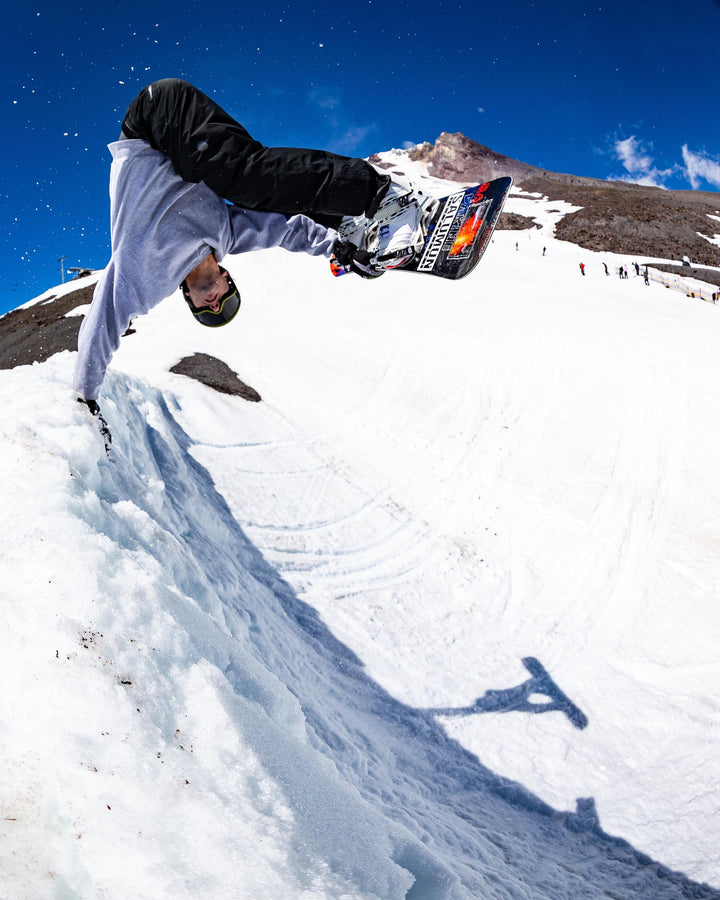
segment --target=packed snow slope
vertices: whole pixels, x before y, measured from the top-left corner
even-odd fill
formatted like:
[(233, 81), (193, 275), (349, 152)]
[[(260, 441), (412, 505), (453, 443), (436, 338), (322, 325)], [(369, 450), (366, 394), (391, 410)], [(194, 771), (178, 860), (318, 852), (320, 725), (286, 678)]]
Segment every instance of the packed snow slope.
[[(589, 253), (553, 239), (553, 225), (569, 208), (518, 192), (507, 207), (542, 224), (536, 231), (497, 233), (479, 270), (458, 284), (394, 272), (374, 282), (331, 277), (323, 261), (272, 251), (227, 260), (244, 298), (238, 320), (217, 332), (198, 328), (178, 295), (168, 299), (123, 339), (99, 398), (114, 437), (107, 457), (95, 422), (70, 389), (74, 353), (0, 373), (1, 432), (0, 673), (0, 896), (16, 898), (250, 898), (378, 898), (720, 898), (720, 659), (720, 465), (719, 308), (603, 271), (630, 261)], [(169, 369), (196, 350), (219, 357), (262, 396), (258, 404), (220, 394)]]

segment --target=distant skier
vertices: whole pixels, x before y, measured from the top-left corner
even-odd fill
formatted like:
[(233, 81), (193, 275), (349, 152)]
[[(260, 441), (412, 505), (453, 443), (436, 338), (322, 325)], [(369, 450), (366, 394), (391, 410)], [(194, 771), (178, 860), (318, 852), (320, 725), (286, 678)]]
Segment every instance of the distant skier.
[(113, 158), (110, 176), (112, 257), (96, 286), (93, 301), (80, 329), (74, 387), (96, 415), (98, 393), (110, 360), (132, 318), (148, 312), (181, 285), (185, 301), (198, 323), (215, 328), (232, 320), (240, 307), (240, 295), (230, 275), (220, 264), (224, 256), (275, 246), (328, 258), (334, 254), (347, 267), (366, 277), (376, 276), (359, 246), (339, 241), (335, 230), (345, 216), (372, 218), (384, 197), (412, 193), (412, 186), (400, 184), (365, 161), (318, 150), (264, 147), (210, 98), (185, 81), (164, 78), (145, 87), (127, 109), (119, 140), (108, 145)]
[(581, 272), (582, 275), (585, 276), (585, 265), (582, 261), (579, 265)]

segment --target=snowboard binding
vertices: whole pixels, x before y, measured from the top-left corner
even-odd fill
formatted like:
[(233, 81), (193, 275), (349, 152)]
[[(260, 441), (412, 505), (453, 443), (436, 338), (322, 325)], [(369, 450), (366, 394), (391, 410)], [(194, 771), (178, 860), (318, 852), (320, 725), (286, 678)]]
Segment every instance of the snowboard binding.
[(438, 201), (407, 183), (392, 181), (372, 220), (364, 216), (346, 217), (338, 228), (339, 239), (334, 250), (335, 263), (331, 260), (332, 273), (338, 275), (350, 270), (367, 278), (377, 278), (388, 269), (401, 268), (418, 255), (424, 246), (427, 236), (429, 223), (437, 207)]

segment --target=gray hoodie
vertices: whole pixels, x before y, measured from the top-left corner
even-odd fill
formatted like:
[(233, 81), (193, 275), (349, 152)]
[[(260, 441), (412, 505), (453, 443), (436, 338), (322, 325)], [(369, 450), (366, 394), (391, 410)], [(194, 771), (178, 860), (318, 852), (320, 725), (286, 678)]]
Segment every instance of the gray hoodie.
[(228, 205), (203, 183), (194, 184), (183, 181), (176, 173), (169, 158), (142, 140), (123, 140), (108, 145), (113, 158), (110, 180), (112, 258), (96, 285), (92, 303), (80, 329), (73, 386), (84, 399), (96, 399), (109, 362), (132, 318), (146, 313), (175, 291), (184, 279), (211, 251), (219, 263), (225, 255), (278, 246), (293, 252), (330, 257), (337, 234), (302, 215), (286, 219), (282, 214), (258, 212)]

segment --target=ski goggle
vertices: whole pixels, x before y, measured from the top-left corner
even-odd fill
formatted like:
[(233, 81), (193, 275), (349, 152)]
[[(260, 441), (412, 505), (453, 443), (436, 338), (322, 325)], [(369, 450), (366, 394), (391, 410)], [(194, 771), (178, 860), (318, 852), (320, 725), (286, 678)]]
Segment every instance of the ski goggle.
[(223, 267), (219, 267), (222, 274), (227, 278), (228, 290), (220, 300), (218, 309), (214, 311), (208, 307), (197, 308), (192, 302), (187, 288), (183, 283), (182, 290), (183, 296), (196, 321), (207, 327), (220, 327), (232, 321), (241, 306), (241, 298), (238, 290), (233, 280), (227, 271)]

